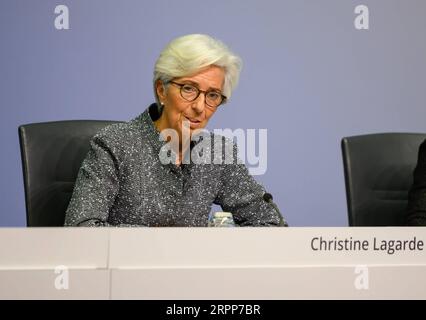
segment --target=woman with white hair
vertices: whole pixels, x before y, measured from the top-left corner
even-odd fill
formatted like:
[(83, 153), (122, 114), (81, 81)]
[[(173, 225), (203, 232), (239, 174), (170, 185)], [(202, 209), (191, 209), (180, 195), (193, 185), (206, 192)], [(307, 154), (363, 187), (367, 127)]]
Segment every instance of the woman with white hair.
[[(91, 148), (80, 169), (72, 197), (66, 213), (65, 226), (207, 226), (212, 204), (220, 205), (224, 211), (232, 213), (235, 223), (240, 226), (274, 226), (283, 225), (283, 221), (273, 204), (264, 200), (265, 190), (250, 175), (245, 165), (238, 161), (236, 147), (232, 142), (212, 134), (206, 135), (203, 129), (219, 107), (228, 101), (238, 81), (242, 60), (230, 51), (223, 43), (206, 35), (195, 34), (180, 37), (169, 43), (161, 53), (155, 65), (153, 85), (156, 101), (139, 116), (129, 122), (111, 125), (102, 130), (91, 139)], [(206, 140), (225, 142), (218, 149), (208, 144), (194, 152)], [(211, 161), (193, 161), (192, 155), (202, 155), (207, 153), (213, 157), (203, 157)], [(226, 161), (226, 150), (231, 142), (232, 161)]]

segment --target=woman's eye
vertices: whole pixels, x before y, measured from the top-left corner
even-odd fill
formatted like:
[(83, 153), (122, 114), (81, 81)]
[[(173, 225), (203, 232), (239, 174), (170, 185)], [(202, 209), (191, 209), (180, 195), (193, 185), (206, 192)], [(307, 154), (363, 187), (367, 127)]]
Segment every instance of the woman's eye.
[(195, 87), (187, 85), (185, 85), (184, 87), (183, 85), (183, 90), (188, 93), (193, 93), (197, 91)]
[(216, 100), (219, 99), (220, 95), (218, 93), (214, 92), (210, 92), (209, 94), (208, 92), (208, 98), (212, 100)]

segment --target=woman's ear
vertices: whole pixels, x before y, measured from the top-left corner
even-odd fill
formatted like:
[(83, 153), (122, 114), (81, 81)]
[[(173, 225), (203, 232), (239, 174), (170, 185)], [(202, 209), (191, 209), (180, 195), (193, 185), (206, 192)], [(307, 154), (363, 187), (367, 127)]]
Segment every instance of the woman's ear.
[(161, 102), (164, 102), (165, 98), (165, 86), (164, 86), (162, 81), (161, 80), (157, 80), (156, 85), (156, 91), (159, 98)]

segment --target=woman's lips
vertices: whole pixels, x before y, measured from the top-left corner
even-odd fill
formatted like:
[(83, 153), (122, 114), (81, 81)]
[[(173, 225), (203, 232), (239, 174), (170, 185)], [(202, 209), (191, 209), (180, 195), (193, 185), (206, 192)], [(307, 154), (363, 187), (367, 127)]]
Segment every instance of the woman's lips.
[(185, 118), (189, 123), (191, 129), (199, 128), (201, 125), (202, 121), (194, 118), (190, 118), (185, 116)]

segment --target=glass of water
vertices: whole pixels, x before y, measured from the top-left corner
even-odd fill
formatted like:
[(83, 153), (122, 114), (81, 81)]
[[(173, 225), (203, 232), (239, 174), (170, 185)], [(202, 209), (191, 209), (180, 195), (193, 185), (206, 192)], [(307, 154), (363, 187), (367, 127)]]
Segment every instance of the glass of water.
[(231, 212), (216, 212), (212, 214), (210, 214), (208, 224), (209, 227), (235, 227), (235, 223)]

